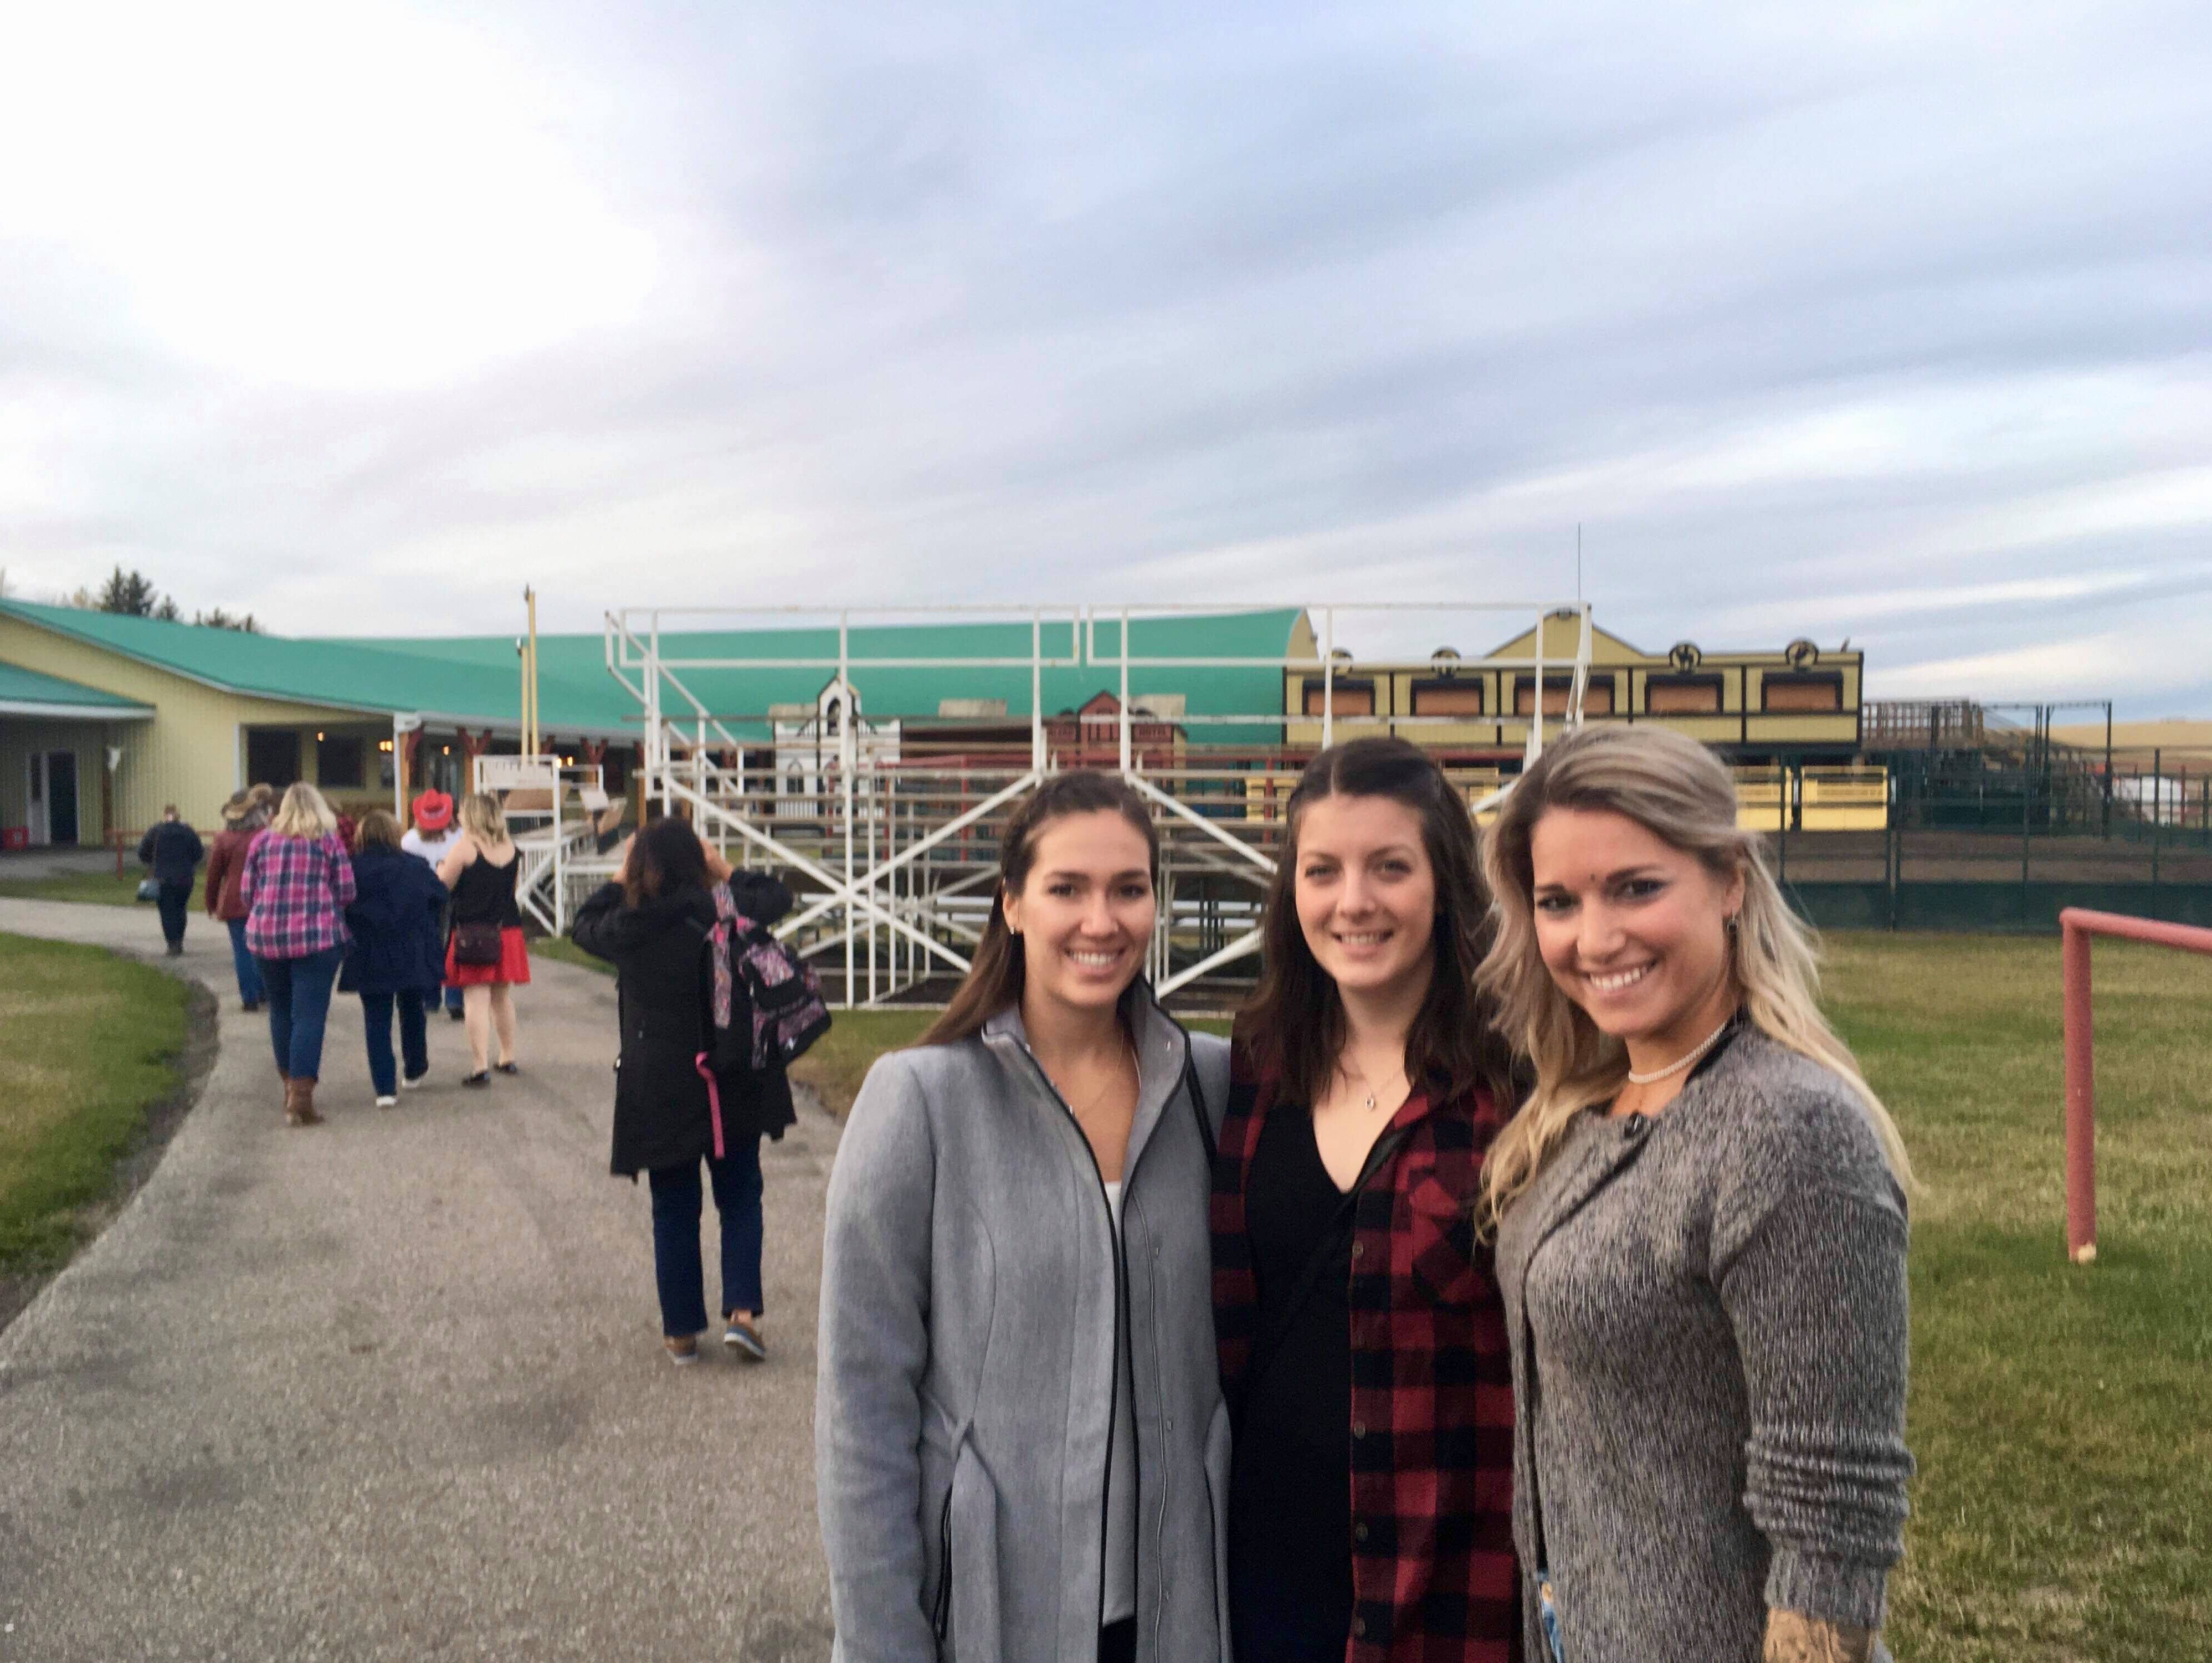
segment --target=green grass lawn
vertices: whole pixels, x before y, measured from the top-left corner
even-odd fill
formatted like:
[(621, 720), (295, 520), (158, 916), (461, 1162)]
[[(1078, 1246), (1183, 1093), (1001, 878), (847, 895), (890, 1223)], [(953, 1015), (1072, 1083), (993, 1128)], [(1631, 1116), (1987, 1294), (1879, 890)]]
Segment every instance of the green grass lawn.
[(186, 1035), (187, 990), (183, 983), (142, 964), (94, 948), (0, 935), (0, 1272), (39, 1271), (63, 1261), (84, 1235), (84, 1210), (111, 1187), (114, 1166), (143, 1123), (149, 1107), (177, 1089)]
[(2087, 1268), (2065, 1263), (2063, 1228), (2061, 993), (2056, 940), (1842, 935), (1830, 939), (1831, 1008), (1901, 1124), (1927, 1191), (1915, 1201), (1911, 1262), (1914, 1342), (1910, 1436), (1919, 1466), (1905, 1563), (1893, 1585), (1892, 1642), (1900, 1659), (1925, 1662), (2212, 1658), (2212, 962), (2186, 955), (2115, 944), (2096, 947), (2100, 1258)]
[[(94, 873), (72, 873), (33, 879), (0, 879), (0, 897), (128, 906), (137, 904), (136, 894), (138, 884), (149, 874), (134, 864), (127, 865), (125, 877), (116, 877), (112, 870)], [(188, 921), (204, 923), (201, 874), (196, 872)], [(150, 919), (156, 913), (154, 902), (143, 902)]]

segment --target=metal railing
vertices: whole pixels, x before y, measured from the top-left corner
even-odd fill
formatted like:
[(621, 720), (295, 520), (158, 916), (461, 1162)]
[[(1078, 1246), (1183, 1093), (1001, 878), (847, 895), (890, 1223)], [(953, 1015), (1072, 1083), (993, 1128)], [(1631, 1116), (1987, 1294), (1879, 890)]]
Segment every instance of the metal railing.
[[(1151, 804), (1163, 844), (1157, 922), (1146, 968), (1160, 993), (1223, 994), (1259, 950), (1259, 908), (1275, 867), (1289, 784), (1317, 746), (1292, 737), (1317, 728), (1320, 746), (1365, 732), (1397, 732), (1451, 719), (1337, 712), (1334, 683), (1352, 632), (1386, 637), (1448, 627), (1455, 617), (1516, 615), (1537, 625), (1532, 654), (1461, 659), (1462, 665), (1571, 674), (1565, 710), (1527, 717), (1518, 760), (1533, 761), (1548, 737), (1579, 725), (1593, 640), (1588, 605), (1506, 602), (1437, 606), (1338, 604), (1303, 609), (1313, 646), (1293, 628), (1281, 652), (1255, 656), (1170, 651), (1147, 625), (1222, 615), (1223, 609), (1188, 606), (933, 609), (638, 609), (607, 616), (606, 667), (639, 702), (644, 792), (664, 812), (683, 812), (731, 858), (778, 867), (799, 896), (777, 932), (813, 959), (842, 1005), (935, 1002), (965, 970), (990, 908), (1000, 830), (1015, 802), (1049, 774), (1073, 765), (1116, 771)], [(870, 691), (909, 671), (936, 671), (968, 703), (960, 672), (1027, 671), (1028, 709), (992, 718), (890, 708)], [(776, 710), (720, 708), (706, 694), (736, 683), (727, 672), (818, 671), (807, 716), (782, 701)], [(919, 652), (872, 632), (921, 620), (1001, 626), (976, 652)], [(1047, 677), (1067, 671), (1095, 675), (1113, 710), (1046, 714)], [(1496, 756), (1447, 766), (1478, 815), (1492, 808), (1504, 785)], [(1160, 686), (1225, 671), (1267, 671), (1231, 701), (1161, 695)], [(1286, 708), (1291, 678), (1319, 675), (1323, 695), (1316, 716)], [(1574, 646), (1547, 659), (1544, 622), (1564, 615)], [(1028, 625), (1026, 652), (1001, 651), (1007, 627)], [(767, 617), (782, 628), (738, 632), (732, 622)], [(1412, 658), (1392, 646), (1365, 659)]]

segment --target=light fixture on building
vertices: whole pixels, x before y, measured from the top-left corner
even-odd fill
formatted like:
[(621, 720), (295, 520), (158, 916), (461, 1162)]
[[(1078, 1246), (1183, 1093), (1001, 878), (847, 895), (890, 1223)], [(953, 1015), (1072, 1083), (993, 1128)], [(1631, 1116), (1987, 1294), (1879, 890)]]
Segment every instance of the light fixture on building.
[(393, 750), (392, 742), (387, 739), (380, 741), (378, 746), (380, 752), (389, 754)]

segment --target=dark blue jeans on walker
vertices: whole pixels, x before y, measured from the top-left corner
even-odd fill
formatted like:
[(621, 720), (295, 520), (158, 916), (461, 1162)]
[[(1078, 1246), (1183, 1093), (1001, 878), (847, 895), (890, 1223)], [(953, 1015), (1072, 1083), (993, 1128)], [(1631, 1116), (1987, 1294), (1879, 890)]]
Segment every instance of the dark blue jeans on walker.
[(392, 1018), (396, 1005), (406, 1079), (417, 1080), (428, 1071), (423, 992), (417, 987), (391, 992), (362, 992), (359, 995), (362, 1009), (367, 1057), (376, 1096), (394, 1096), (398, 1089), (392, 1037)]
[[(700, 1246), (702, 1193), (697, 1162), (648, 1172), (653, 1204), (656, 1277), (665, 1336), (674, 1338), (693, 1336), (708, 1327)], [(763, 1239), (763, 1183), (757, 1137), (729, 1138), (724, 1158), (704, 1157), (720, 1218), (722, 1312), (743, 1309), (759, 1314), (763, 1309), (761, 1270)]]
[(260, 957), (258, 961), (266, 993), (272, 1046), (279, 1071), (291, 1077), (319, 1078), (321, 1052), (331, 991), (346, 950), (340, 945), (297, 958)]
[(264, 999), (264, 988), (257, 962), (246, 944), (246, 920), (227, 920), (227, 927), (233, 948), (234, 969), (242, 1004), (258, 1004)]

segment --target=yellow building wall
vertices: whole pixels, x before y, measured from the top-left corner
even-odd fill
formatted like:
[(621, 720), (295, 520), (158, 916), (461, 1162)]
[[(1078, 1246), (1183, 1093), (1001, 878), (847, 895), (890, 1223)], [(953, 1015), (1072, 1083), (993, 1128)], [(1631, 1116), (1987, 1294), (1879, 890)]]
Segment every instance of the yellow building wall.
[[(44, 629), (12, 616), (0, 616), (0, 660), (132, 699), (157, 710), (153, 720), (117, 724), (110, 730), (125, 751), (115, 778), (115, 828), (138, 832), (159, 818), (165, 804), (174, 802), (185, 819), (204, 831), (220, 828), (220, 805), (246, 781), (246, 729), (252, 725), (305, 729), (301, 777), (313, 780), (313, 730), (339, 728), (389, 737), (390, 719), (375, 714), (236, 695)], [(97, 815), (102, 759), (95, 754), (90, 773), (81, 759), (79, 795)], [(14, 787), (19, 797), (23, 788), (19, 762)]]

